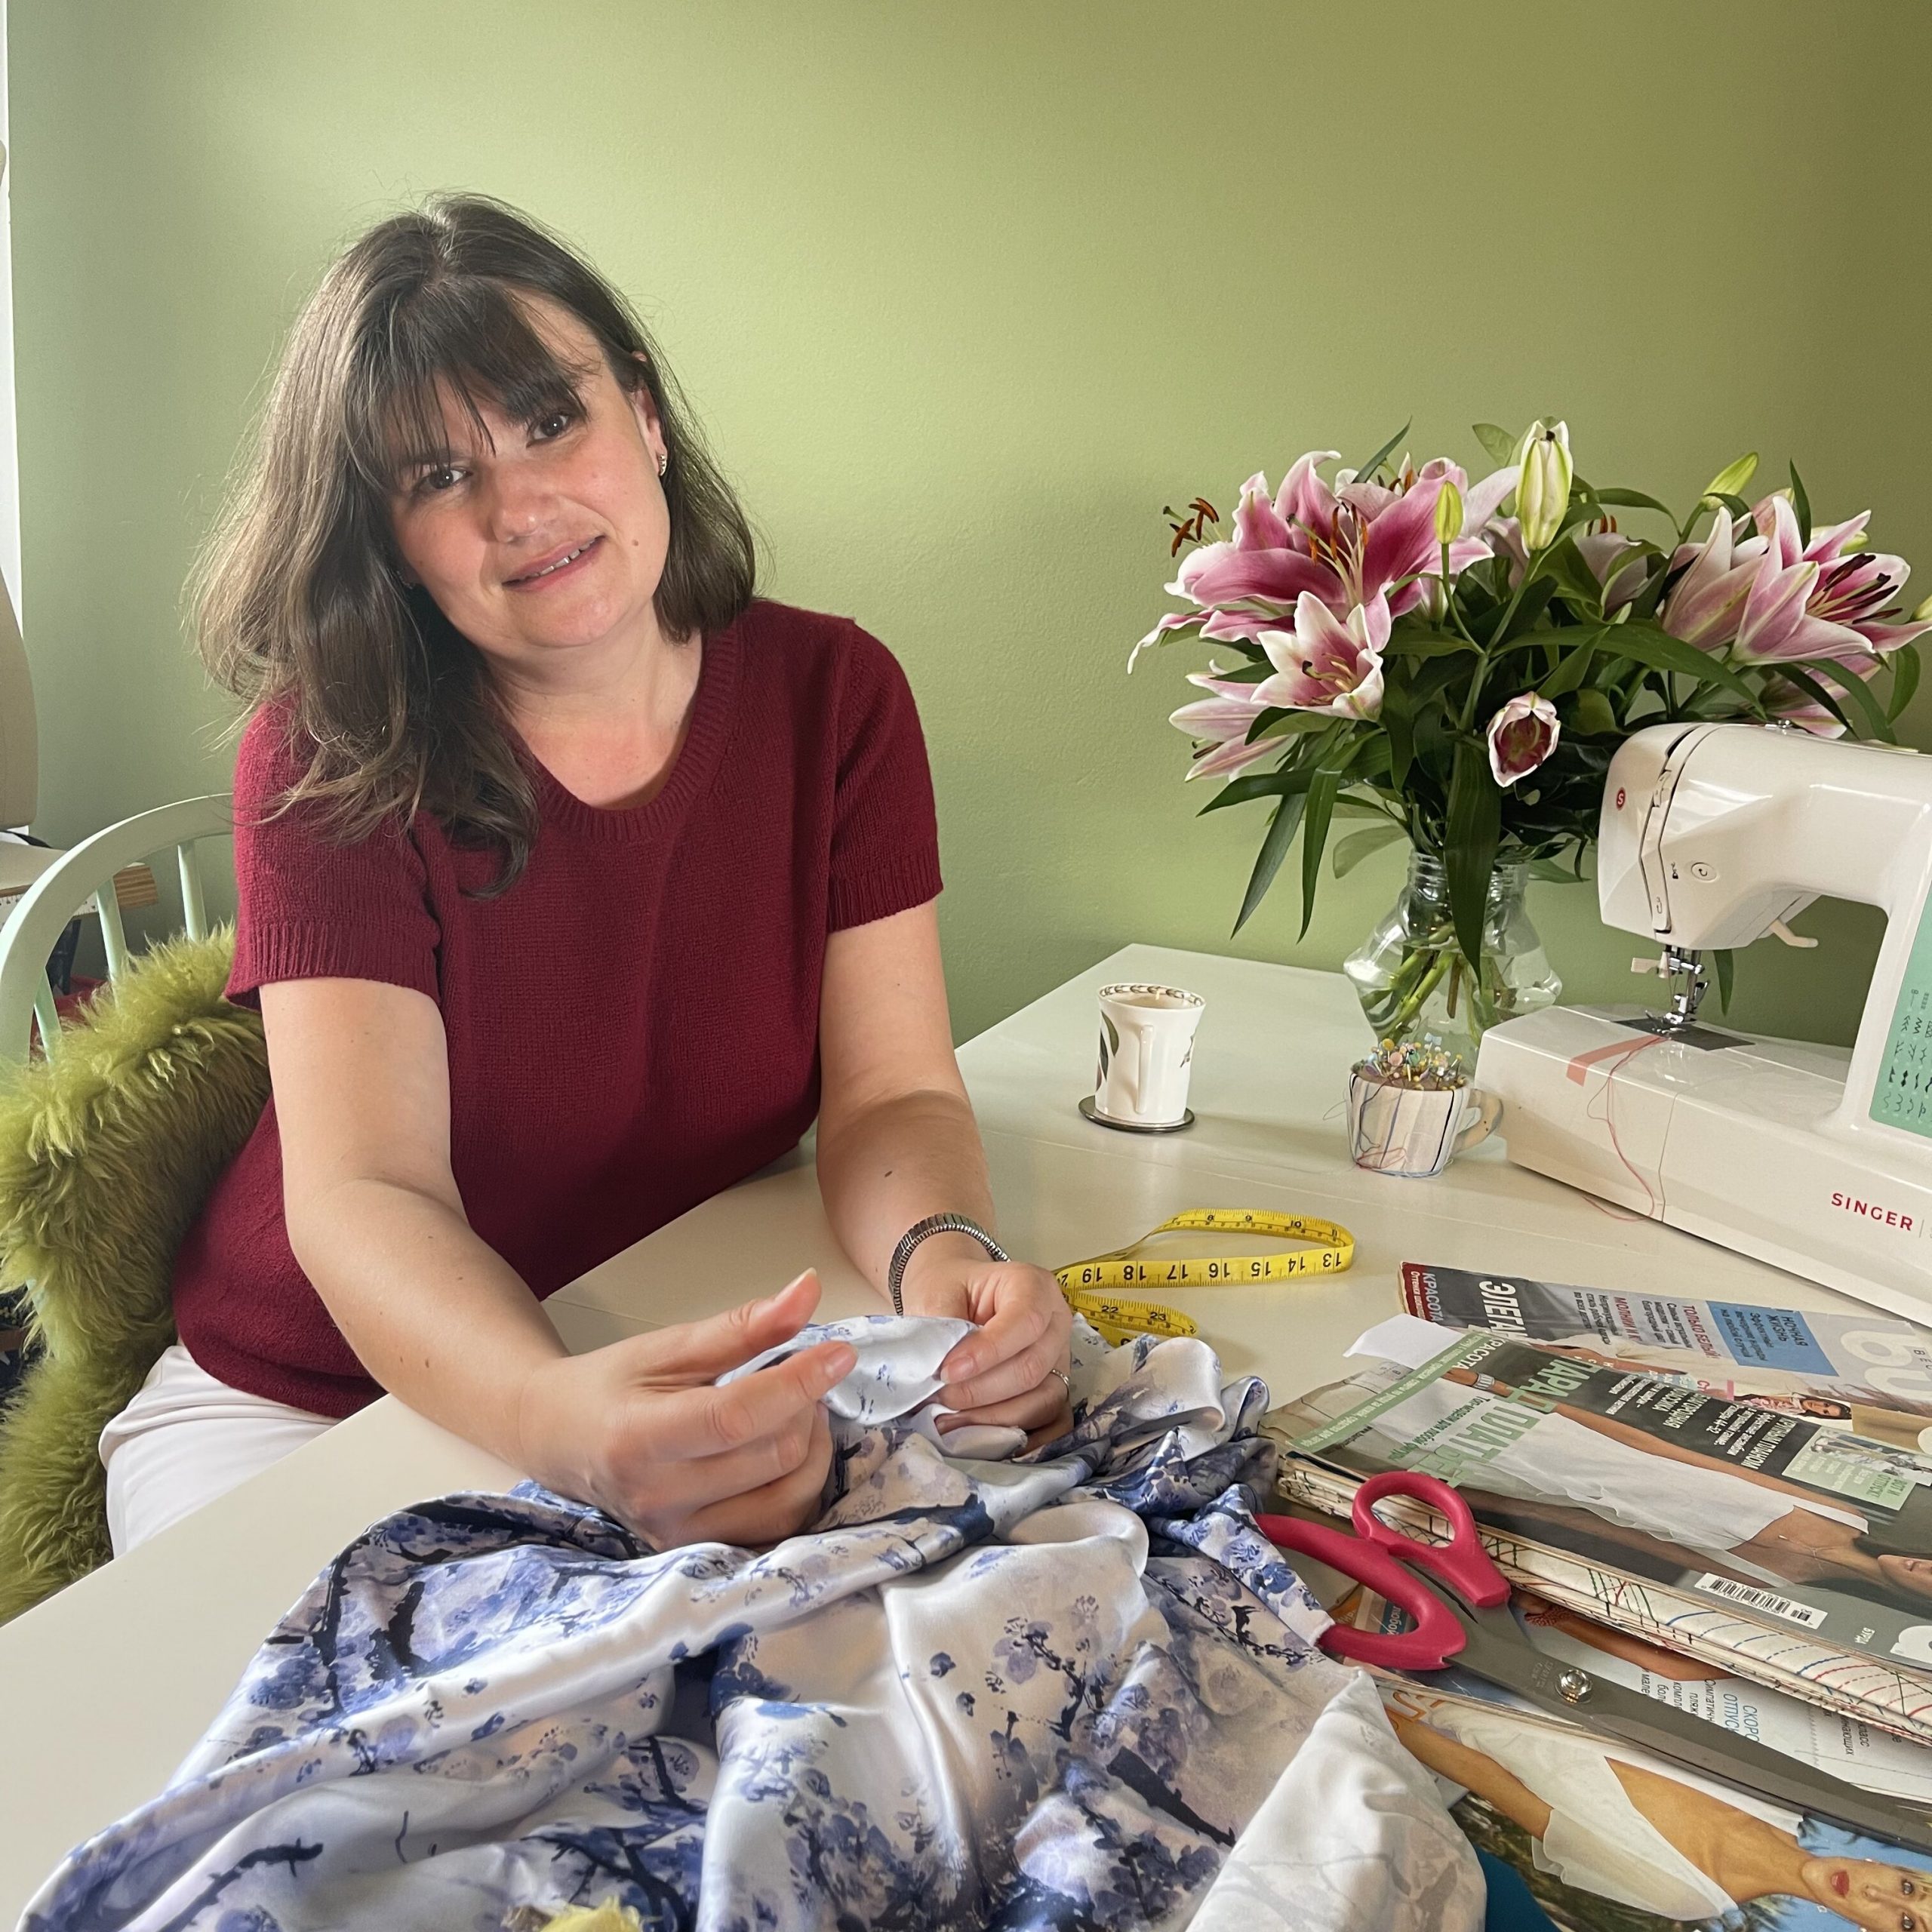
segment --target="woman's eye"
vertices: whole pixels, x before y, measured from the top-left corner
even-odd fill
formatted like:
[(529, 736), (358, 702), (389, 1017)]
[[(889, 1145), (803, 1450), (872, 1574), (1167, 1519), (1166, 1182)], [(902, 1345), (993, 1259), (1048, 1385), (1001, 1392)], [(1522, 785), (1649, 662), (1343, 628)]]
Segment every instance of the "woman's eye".
[(452, 466), (443, 465), (425, 472), (415, 486), (414, 494), (420, 496), (441, 493), (452, 487), (460, 480), (460, 474)]
[(560, 410), (539, 420), (534, 426), (537, 437), (542, 440), (552, 439), (566, 432), (574, 419), (571, 412)]

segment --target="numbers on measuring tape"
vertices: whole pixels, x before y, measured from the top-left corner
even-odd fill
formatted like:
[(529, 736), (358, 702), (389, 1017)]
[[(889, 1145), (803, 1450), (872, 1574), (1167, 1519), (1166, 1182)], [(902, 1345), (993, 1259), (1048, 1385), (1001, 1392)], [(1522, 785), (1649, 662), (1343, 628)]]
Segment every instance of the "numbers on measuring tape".
[[(1126, 1247), (1060, 1268), (1055, 1275), (1070, 1304), (1109, 1340), (1118, 1343), (1122, 1332), (1187, 1336), (1198, 1333), (1195, 1323), (1178, 1311), (1153, 1303), (1112, 1301), (1095, 1292), (1118, 1288), (1211, 1287), (1288, 1280), (1300, 1276), (1335, 1274), (1348, 1269), (1354, 1258), (1355, 1238), (1346, 1228), (1315, 1217), (1255, 1210), (1195, 1209), (1179, 1213)], [(1137, 1259), (1135, 1251), (1163, 1233), (1198, 1231), (1255, 1234), (1314, 1243), (1306, 1249), (1279, 1254)]]
[(1069, 1304), (1109, 1340), (1117, 1343), (1124, 1334), (1150, 1334), (1164, 1337), (1190, 1337), (1198, 1334), (1198, 1324), (1180, 1311), (1154, 1304), (1078, 1293), (1068, 1295)]

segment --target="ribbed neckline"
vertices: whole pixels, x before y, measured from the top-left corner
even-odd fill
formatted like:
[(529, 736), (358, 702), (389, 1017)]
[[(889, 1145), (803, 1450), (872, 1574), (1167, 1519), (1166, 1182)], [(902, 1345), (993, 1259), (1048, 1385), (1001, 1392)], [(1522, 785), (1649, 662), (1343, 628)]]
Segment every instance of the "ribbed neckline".
[(634, 807), (610, 808), (594, 806), (566, 789), (517, 734), (516, 742), (534, 771), (544, 818), (583, 838), (605, 842), (629, 842), (664, 835), (674, 826), (714, 777), (732, 733), (742, 648), (740, 624), (736, 621), (717, 635), (704, 638), (697, 687), (693, 697), (688, 730), (665, 783), (651, 798)]

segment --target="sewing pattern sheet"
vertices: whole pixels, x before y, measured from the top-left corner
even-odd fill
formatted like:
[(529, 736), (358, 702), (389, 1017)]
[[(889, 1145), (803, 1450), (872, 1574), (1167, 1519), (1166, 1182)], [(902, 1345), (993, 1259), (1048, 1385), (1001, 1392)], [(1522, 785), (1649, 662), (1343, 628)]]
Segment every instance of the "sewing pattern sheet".
[(829, 1325), (860, 1348), (860, 1366), (833, 1395), (834, 1499), (814, 1530), (761, 1554), (712, 1544), (651, 1553), (603, 1515), (538, 1489), (447, 1497), (385, 1518), (340, 1554), (269, 1636), (207, 1736), (154, 1801), (78, 1848), (40, 1890), (21, 1924), (37, 1932), (279, 1932), (348, 1925), (523, 1932), (565, 1906), (615, 1902), (662, 1928), (1066, 1927), (1454, 1932), (1481, 1923), (1484, 1890), (1474, 1857), (1421, 1769), (1396, 1743), (1368, 1680), (1315, 1651), (1327, 1619), (1251, 1520), (1271, 1453), (1254, 1427), (1268, 1398), (1252, 1378), (1226, 1384), (1205, 1344), (1147, 1338), (1109, 1352), (1088, 1330), (1077, 1336), (1074, 1431), (1028, 1458), (1007, 1431), (942, 1438), (924, 1403), (961, 1324), (884, 1321)]

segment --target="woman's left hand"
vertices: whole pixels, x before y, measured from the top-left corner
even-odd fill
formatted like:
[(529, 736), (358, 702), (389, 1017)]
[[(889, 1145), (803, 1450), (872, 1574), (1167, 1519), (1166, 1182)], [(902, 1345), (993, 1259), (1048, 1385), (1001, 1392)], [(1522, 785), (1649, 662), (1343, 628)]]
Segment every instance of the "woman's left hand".
[(1054, 1278), (1043, 1269), (1022, 1263), (936, 1256), (915, 1284), (908, 1282), (904, 1301), (907, 1313), (963, 1318), (974, 1323), (977, 1331), (963, 1338), (942, 1363), (943, 1399), (956, 1414), (948, 1420), (953, 1427), (969, 1423), (1020, 1428), (1040, 1440), (1060, 1432), (1072, 1420), (1067, 1383), (1072, 1314)]

